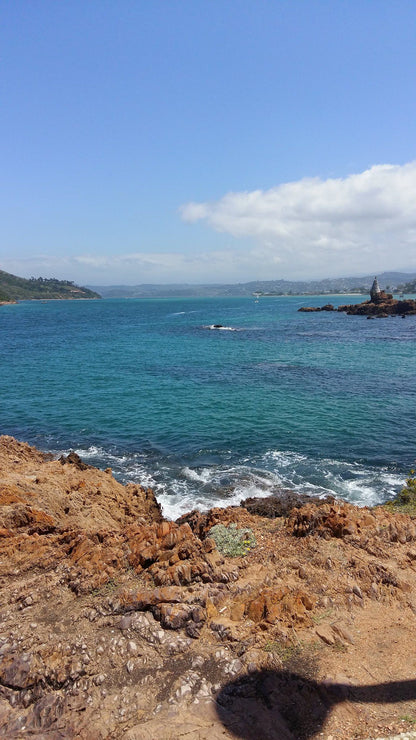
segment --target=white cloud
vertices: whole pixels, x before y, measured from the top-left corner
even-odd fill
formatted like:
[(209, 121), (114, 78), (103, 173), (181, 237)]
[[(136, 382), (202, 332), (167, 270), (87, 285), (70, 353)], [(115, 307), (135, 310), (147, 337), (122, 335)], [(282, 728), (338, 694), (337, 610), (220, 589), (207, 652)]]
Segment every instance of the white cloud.
[(210, 203), (189, 203), (180, 208), (183, 220), (189, 222), (203, 221), (217, 231), (228, 233), (237, 238), (253, 237), (256, 245), (251, 251), (252, 259), (261, 259), (270, 267), (279, 265), (280, 277), (319, 277), (416, 266), (416, 161), (403, 165), (377, 165), (361, 173), (338, 179), (305, 178), (296, 182), (285, 183), (265, 191), (228, 193), (218, 201)]
[[(25, 259), (16, 255), (0, 262), (0, 268), (24, 277), (43, 275), (73, 280), (80, 284), (106, 284), (242, 282), (259, 279), (308, 279), (376, 273), (386, 270), (416, 270), (416, 161), (403, 165), (377, 165), (361, 173), (338, 179), (307, 178), (279, 185), (266, 191), (228, 193), (218, 201), (210, 203), (188, 203), (181, 208), (182, 219), (189, 223), (202, 223), (230, 237), (212, 238), (212, 246), (203, 250), (198, 244), (198, 233), (195, 238), (195, 249), (190, 253), (169, 244), (169, 251), (139, 251), (122, 253), (115, 247), (112, 253), (83, 252), (79, 254), (57, 254), (35, 254)], [(111, 252), (111, 247), (107, 243), (106, 251)]]

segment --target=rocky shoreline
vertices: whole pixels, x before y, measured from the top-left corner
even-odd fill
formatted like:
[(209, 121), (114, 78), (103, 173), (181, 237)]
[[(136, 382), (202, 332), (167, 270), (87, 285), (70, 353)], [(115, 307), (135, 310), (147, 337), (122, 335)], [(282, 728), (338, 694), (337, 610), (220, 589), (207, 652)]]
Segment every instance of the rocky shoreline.
[(113, 478), (110, 468), (102, 472), (83, 463), (74, 453), (58, 461), (10, 437), (0, 437), (0, 738), (155, 740), (221, 740), (357, 739), (411, 732), (416, 714), (416, 657), (413, 650), (416, 621), (416, 521), (411, 517), (381, 508), (361, 509), (331, 498), (319, 501), (282, 491), (265, 500), (246, 500), (241, 506), (190, 513), (176, 522), (166, 521), (151, 490), (132, 484), (123, 486)]
[(297, 310), (300, 312), (320, 312), (325, 311), (329, 312), (336, 311), (350, 315), (360, 315), (367, 316), (368, 319), (377, 318), (386, 318), (390, 316), (395, 316), (403, 318), (407, 316), (416, 315), (416, 300), (412, 299), (402, 299), (398, 300), (393, 298), (392, 294), (386, 294), (383, 290), (377, 293), (372, 295), (370, 299), (359, 304), (352, 304), (342, 305), (336, 308), (331, 304), (327, 304), (321, 307), (302, 307)]

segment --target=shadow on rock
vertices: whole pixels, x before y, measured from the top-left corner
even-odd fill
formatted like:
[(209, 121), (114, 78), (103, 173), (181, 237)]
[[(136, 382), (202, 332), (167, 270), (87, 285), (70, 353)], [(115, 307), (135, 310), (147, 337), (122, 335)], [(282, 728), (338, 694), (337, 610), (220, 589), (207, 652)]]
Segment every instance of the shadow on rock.
[(356, 686), (347, 684), (318, 682), (284, 670), (261, 670), (237, 679), (225, 685), (217, 696), (217, 712), (220, 720), (229, 732), (243, 740), (307, 740), (321, 729), (329, 712), (334, 705), (343, 701), (369, 703), (394, 703), (416, 699), (416, 680), (391, 682), (366, 686)]

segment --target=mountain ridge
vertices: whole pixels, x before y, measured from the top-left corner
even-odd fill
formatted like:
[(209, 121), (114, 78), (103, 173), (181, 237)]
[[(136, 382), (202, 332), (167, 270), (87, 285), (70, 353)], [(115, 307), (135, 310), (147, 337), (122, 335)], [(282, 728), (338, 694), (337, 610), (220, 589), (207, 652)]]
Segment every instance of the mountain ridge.
[[(262, 295), (330, 294), (335, 293), (346, 294), (352, 292), (367, 294), (374, 279), (374, 274), (362, 277), (328, 278), (320, 280), (303, 281), (273, 280), (263, 281), (259, 280), (233, 284), (199, 284), (175, 283), (163, 285), (159, 284), (118, 285), (98, 286), (88, 285), (90, 289), (97, 291), (104, 298), (122, 298), (195, 297), (217, 297), (248, 296), (258, 293)], [(378, 278), (381, 288), (390, 291), (400, 291), (406, 283), (411, 285), (416, 279), (416, 273), (396, 272), (391, 271), (379, 274)]]

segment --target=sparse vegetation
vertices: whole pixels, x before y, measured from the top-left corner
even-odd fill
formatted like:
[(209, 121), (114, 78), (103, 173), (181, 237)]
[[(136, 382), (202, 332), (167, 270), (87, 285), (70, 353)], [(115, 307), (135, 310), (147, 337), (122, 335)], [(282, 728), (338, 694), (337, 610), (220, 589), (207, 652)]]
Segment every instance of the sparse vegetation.
[(333, 646), (333, 650), (338, 653), (344, 653), (348, 652), (348, 648), (347, 645), (339, 640), (336, 640)]
[(227, 528), (224, 524), (219, 524), (212, 527), (209, 532), (209, 537), (212, 537), (216, 543), (218, 549), (223, 555), (231, 557), (237, 557), (246, 555), (252, 549), (256, 546), (256, 540), (254, 534), (250, 528), (246, 528), (238, 529), (236, 524), (232, 523)]
[(307, 643), (289, 644), (276, 641), (270, 641), (265, 643), (263, 649), (265, 652), (272, 653), (276, 663), (276, 667), (310, 680), (316, 679), (319, 667), (318, 662), (318, 654), (322, 646), (317, 643)]
[(388, 502), (383, 506), (389, 510), (416, 516), (416, 482), (415, 471), (411, 470), (409, 476), (406, 481), (406, 485), (396, 497), (391, 501)]
[(93, 589), (89, 594), (94, 597), (99, 596), (104, 596), (110, 594), (115, 591), (118, 587), (117, 583), (112, 577), (110, 579), (98, 587)]
[(416, 723), (416, 719), (410, 715), (406, 714), (401, 717), (401, 721), (406, 722), (412, 725), (413, 725)]
[(312, 621), (317, 625), (324, 621), (327, 618), (331, 616), (333, 612), (333, 608), (329, 608), (320, 614), (312, 616)]

